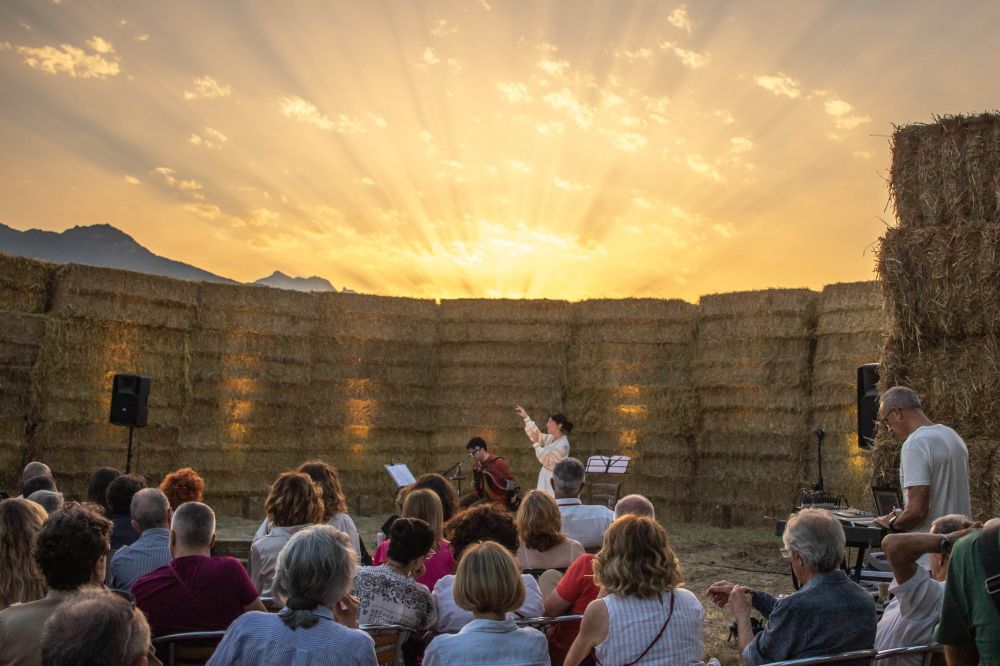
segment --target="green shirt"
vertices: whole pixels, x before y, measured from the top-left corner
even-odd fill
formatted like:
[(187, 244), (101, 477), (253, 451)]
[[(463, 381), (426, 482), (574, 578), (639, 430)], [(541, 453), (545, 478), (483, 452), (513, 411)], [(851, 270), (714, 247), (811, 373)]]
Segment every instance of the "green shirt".
[(981, 664), (1000, 665), (1000, 616), (984, 585), (985, 577), (976, 545), (982, 531), (976, 530), (958, 541), (954, 546), (949, 563), (941, 619), (935, 631), (935, 641), (946, 645), (967, 646), (975, 645), (979, 653)]

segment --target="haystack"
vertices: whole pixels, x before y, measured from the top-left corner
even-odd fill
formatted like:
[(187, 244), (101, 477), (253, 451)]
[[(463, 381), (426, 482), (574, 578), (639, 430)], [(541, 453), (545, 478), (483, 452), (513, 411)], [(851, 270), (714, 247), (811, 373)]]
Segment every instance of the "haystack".
[(47, 305), (49, 284), (57, 265), (32, 259), (0, 253), (0, 311), (31, 313), (37, 314), (45, 312)]

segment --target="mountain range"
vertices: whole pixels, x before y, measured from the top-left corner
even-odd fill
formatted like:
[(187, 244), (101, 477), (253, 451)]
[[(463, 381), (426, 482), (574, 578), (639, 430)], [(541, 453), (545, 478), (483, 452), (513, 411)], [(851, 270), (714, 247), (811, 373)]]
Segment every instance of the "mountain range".
[[(235, 284), (239, 282), (182, 262), (156, 255), (127, 234), (111, 225), (103, 224), (73, 227), (62, 232), (53, 232), (34, 229), (22, 231), (0, 224), (0, 252), (58, 263), (75, 263), (127, 270), (181, 279)], [(327, 280), (315, 276), (307, 278), (291, 277), (279, 271), (249, 284), (301, 291), (337, 291)]]

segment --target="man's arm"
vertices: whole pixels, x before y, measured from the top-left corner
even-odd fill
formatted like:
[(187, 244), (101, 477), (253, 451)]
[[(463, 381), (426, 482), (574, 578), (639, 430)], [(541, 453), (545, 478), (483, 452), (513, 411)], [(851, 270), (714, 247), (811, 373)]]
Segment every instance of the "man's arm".
[(919, 532), (902, 534), (889, 534), (883, 540), (881, 546), (889, 561), (894, 576), (898, 584), (903, 584), (915, 575), (919, 566), (917, 562), (924, 554), (941, 552), (942, 536), (953, 544), (968, 533), (974, 524), (966, 521), (964, 528), (946, 535)]
[(741, 656), (754, 637), (751, 621), (751, 590), (743, 586), (735, 586), (730, 592), (728, 604), (736, 620), (739, 649)]
[(930, 500), (930, 485), (919, 485), (906, 487), (906, 507), (893, 523), (894, 530), (905, 531), (912, 529), (921, 523), (928, 516)]
[(944, 647), (944, 653), (948, 666), (974, 666), (979, 663), (979, 654), (975, 645), (946, 645)]

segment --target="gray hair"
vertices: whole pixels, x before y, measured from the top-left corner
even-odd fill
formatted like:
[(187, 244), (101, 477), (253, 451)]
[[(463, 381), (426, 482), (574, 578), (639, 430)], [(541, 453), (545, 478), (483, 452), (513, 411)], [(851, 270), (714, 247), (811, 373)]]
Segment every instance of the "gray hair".
[(934, 534), (949, 534), (963, 529), (972, 522), (970, 518), (961, 514), (947, 514), (936, 519), (931, 523), (930, 532)]
[(191, 547), (209, 547), (215, 532), (216, 521), (214, 511), (204, 503), (191, 501), (183, 503), (175, 510), (171, 524), (171, 529), (176, 535), (178, 543)]
[[(346, 534), (329, 525), (322, 524), (308, 527), (295, 533), (279, 553), (273, 583), (275, 595), (283, 598), (300, 597), (331, 607), (349, 590), (353, 582), (355, 571), (355, 559)], [(319, 620), (310, 610), (293, 610), (285, 608), (279, 615), (284, 623), (291, 629), (312, 627)]]
[(820, 509), (804, 509), (790, 516), (784, 531), (783, 540), (786, 548), (799, 554), (805, 567), (817, 573), (825, 573), (837, 569), (843, 560), (846, 542), (844, 530), (839, 521), (828, 512)]
[(615, 520), (625, 515), (647, 516), (655, 520), (655, 508), (649, 499), (639, 494), (630, 494), (618, 500), (615, 506), (614, 513)]
[(38, 490), (31, 494), (27, 499), (38, 504), (44, 508), (49, 515), (62, 508), (64, 503), (64, 498), (61, 492), (46, 490)]
[(130, 509), (131, 518), (137, 525), (140, 531), (161, 527), (168, 527), (169, 501), (164, 493), (156, 488), (144, 488), (135, 493), (131, 500)]
[(915, 391), (907, 387), (901, 386), (897, 386), (889, 389), (881, 395), (881, 402), (884, 407), (891, 409), (923, 409), (919, 397)]
[(41, 644), (41, 663), (45, 666), (60, 666), (64, 664), (74, 664), (80, 666), (128, 666), (150, 651), (150, 630), (145, 615), (122, 597), (105, 590), (94, 589), (76, 595), (60, 604), (45, 624)]
[(33, 461), (26, 464), (22, 472), (21, 481), (22, 485), (28, 480), (37, 476), (45, 476), (52, 479), (52, 474), (50, 468), (44, 463), (36, 461)]
[(553, 469), (553, 476), (555, 483), (555, 489), (559, 494), (568, 495), (575, 495), (579, 493), (585, 478), (585, 468), (582, 462), (575, 458), (571, 457), (567, 457), (555, 465)]

